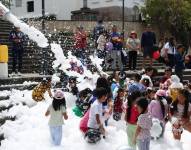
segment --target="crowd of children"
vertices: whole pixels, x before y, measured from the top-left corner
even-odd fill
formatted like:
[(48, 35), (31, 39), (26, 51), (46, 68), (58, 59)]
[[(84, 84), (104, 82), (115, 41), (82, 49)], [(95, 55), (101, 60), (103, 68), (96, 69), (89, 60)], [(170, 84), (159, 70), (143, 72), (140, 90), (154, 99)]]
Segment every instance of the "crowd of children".
[[(102, 76), (98, 78), (95, 90), (91, 90), (87, 88), (81, 91), (77, 91), (72, 94), (77, 95), (76, 106), (74, 106), (73, 111), (76, 116), (81, 117), (81, 119), (79, 127), (88, 143), (96, 143), (103, 138), (107, 138), (107, 127), (110, 123), (110, 120), (118, 121), (123, 120), (123, 115), (127, 128), (126, 130), (128, 139), (128, 144), (132, 149), (136, 149), (137, 146), (139, 150), (149, 150), (150, 140), (154, 138), (155, 139), (162, 138), (165, 131), (165, 126), (167, 122), (171, 122), (172, 126), (172, 134), (176, 140), (181, 140), (181, 134), (186, 130), (191, 132), (191, 124), (190, 120), (191, 112), (190, 85), (183, 85), (180, 80), (176, 75), (172, 75), (172, 71), (169, 67), (165, 70), (165, 74), (160, 81), (158, 88), (154, 87), (152, 78), (153, 72), (152, 68), (147, 68), (144, 74), (135, 74), (130, 80), (124, 72), (115, 72), (109, 77)], [(33, 90), (33, 99), (36, 101), (42, 101), (44, 98), (43, 94), (48, 89), (49, 94), (53, 99), (52, 103), (49, 107), (46, 113), (46, 116), (51, 115), (49, 122), (51, 138), (55, 145), (60, 145), (62, 134), (62, 126), (64, 122), (62, 116), (66, 119), (68, 118), (66, 108), (66, 103), (63, 90), (57, 89), (55, 90), (53, 96), (50, 91), (50, 80), (44, 80)], [(161, 133), (156, 137), (152, 137), (151, 128), (152, 128), (154, 119), (158, 121), (161, 128)], [(38, 99), (38, 91), (42, 91), (42, 93)], [(45, 89), (40, 89), (40, 87), (48, 87)]]

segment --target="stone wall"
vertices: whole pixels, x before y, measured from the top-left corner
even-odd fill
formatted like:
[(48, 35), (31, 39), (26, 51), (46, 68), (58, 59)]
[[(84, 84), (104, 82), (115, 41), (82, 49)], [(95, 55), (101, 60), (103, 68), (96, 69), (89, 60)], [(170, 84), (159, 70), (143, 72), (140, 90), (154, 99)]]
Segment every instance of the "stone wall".
[[(86, 31), (91, 32), (93, 32), (92, 31), (96, 24), (96, 22), (92, 21), (46, 21), (46, 27), (47, 31), (51, 33), (59, 31), (68, 32), (68, 31), (70, 32), (74, 31), (76, 27), (82, 25)], [(139, 38), (140, 37), (142, 33), (145, 29), (145, 27), (142, 23), (136, 22), (125, 22), (125, 34), (126, 38), (128, 34), (129, 33), (133, 30), (135, 30), (138, 34)], [(111, 26), (115, 24), (118, 28), (118, 31), (121, 32), (122, 30), (122, 22), (120, 21), (113, 21), (111, 22), (104, 22), (106, 28), (112, 29), (111, 28)], [(31, 25), (33, 25), (38, 28), (41, 29), (41, 22), (35, 21), (29, 21), (28, 23)], [(158, 39), (160, 34), (159, 30), (155, 27), (153, 27), (153, 29), (155, 32), (157, 36), (157, 40)]]

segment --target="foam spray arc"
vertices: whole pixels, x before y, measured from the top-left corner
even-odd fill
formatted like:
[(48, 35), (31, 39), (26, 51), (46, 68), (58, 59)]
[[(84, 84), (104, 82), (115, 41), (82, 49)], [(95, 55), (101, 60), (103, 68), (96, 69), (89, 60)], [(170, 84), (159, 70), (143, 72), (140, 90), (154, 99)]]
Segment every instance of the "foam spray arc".
[[(8, 8), (6, 8), (0, 1), (0, 17), (1, 15), (3, 19), (8, 21), (15, 25), (13, 26), (19, 27), (21, 31), (27, 35), (28, 35), (29, 39), (30, 39), (37, 43), (38, 46), (44, 48), (48, 46), (48, 40), (44, 35), (44, 34), (34, 27), (32, 26), (27, 25), (27, 24), (20, 20), (14, 15), (12, 14)], [(51, 43), (50, 45), (52, 53), (53, 52), (56, 59), (53, 63), (53, 67), (55, 70), (58, 66), (59, 68), (59, 69), (63, 71), (69, 76), (75, 76), (79, 79), (83, 80), (84, 76), (87, 76), (92, 77), (93, 75), (87, 68), (83, 66), (84, 70), (84, 74), (82, 75), (80, 75), (75, 72), (68, 71), (67, 68), (69, 68), (71, 59), (76, 60), (78, 64), (78, 65), (82, 65), (80, 61), (74, 56), (72, 56), (71, 52), (67, 53), (69, 54), (69, 57), (68, 58), (64, 56), (63, 50), (60, 45), (55, 43)], [(93, 56), (89, 58), (91, 58), (92, 62), (98, 69), (103, 75), (105, 73), (103, 72), (99, 62), (102, 62), (102, 60), (98, 60), (98, 58), (96, 57), (94, 58)]]
[(14, 24), (14, 26), (19, 27), (23, 33), (24, 32), (27, 36), (28, 35), (29, 38), (37, 43), (39, 47), (43, 47), (43, 48), (48, 46), (48, 41), (46, 37), (38, 30), (34, 27), (32, 26), (30, 26), (26, 24), (22, 21), (18, 19), (17, 18), (16, 16), (11, 13), (9, 9), (7, 9), (0, 1), (0, 5), (1, 17), (2, 15), (4, 19)]

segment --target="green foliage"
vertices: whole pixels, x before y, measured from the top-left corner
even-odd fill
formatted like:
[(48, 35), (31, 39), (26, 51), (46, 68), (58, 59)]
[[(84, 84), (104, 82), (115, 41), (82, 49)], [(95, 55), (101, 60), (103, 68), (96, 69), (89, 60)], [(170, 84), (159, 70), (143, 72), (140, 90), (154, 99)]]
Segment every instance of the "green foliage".
[(1, 3), (2, 1), (2, 5), (3, 4), (8, 8), (10, 8), (11, 4), (11, 0), (0, 0)]
[(189, 39), (190, 41), (191, 30), (190, 32), (191, 26), (191, 0), (146, 0), (145, 5), (145, 6), (142, 10), (142, 11), (147, 23), (156, 24), (163, 33), (166, 31), (170, 31), (170, 33), (183, 43), (183, 42), (187, 43)]

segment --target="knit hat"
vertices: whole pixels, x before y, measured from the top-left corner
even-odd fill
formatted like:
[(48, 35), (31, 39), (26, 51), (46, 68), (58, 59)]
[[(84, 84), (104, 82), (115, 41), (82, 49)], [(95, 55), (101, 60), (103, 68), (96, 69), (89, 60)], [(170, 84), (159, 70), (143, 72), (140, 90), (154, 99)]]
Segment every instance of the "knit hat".
[(54, 93), (54, 98), (57, 99), (63, 99), (64, 97), (64, 93), (61, 89), (57, 89)]

